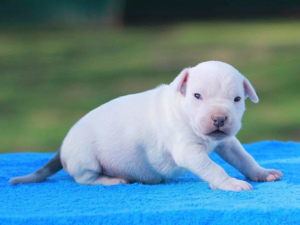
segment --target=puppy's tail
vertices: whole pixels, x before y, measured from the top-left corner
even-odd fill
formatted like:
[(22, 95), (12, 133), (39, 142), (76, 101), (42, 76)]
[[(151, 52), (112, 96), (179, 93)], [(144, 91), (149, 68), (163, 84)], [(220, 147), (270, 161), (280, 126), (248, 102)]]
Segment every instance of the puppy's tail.
[(56, 173), (62, 169), (63, 168), (62, 165), (60, 158), (60, 149), (53, 158), (49, 160), (49, 162), (39, 169), (33, 173), (24, 176), (18, 177), (13, 178), (9, 180), (9, 184), (10, 182), (13, 186), (14, 185), (21, 183), (33, 183), (42, 182), (46, 180), (46, 178)]

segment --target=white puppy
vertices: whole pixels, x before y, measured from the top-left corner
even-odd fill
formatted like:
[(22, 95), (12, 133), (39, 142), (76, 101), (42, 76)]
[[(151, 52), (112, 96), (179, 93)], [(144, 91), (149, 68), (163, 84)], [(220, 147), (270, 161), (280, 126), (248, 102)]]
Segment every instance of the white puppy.
[(214, 150), (224, 159), (252, 181), (272, 181), (280, 179), (282, 175), (281, 171), (265, 169), (259, 166), (256, 162), (244, 149), (235, 136), (241, 127), (241, 120), (246, 107), (244, 101), (248, 96), (254, 103), (259, 101), (255, 91), (250, 82), (233, 67), (225, 63), (214, 61), (208, 61), (191, 68), (185, 68), (170, 85), (162, 85), (152, 90), (115, 99), (97, 108), (86, 115), (73, 126), (64, 140), (60, 150), (46, 165), (32, 174), (11, 179), (12, 184), (22, 183), (39, 182), (63, 168), (79, 183), (91, 185), (97, 184), (112, 185), (123, 183), (139, 182), (150, 184), (159, 183), (182, 175), (190, 171), (209, 184), (212, 189), (231, 190), (235, 191), (246, 190), (251, 190), (252, 186), (247, 182), (230, 177), (222, 168), (211, 160), (208, 155)]

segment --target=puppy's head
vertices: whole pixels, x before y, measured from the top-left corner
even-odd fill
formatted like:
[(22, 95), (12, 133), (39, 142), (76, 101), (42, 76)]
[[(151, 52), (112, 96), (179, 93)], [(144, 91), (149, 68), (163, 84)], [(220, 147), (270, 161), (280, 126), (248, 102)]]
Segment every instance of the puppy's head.
[(226, 63), (214, 61), (201, 63), (194, 67), (185, 69), (180, 73), (170, 85), (178, 94), (181, 113), (189, 124), (197, 136), (207, 139), (219, 140), (228, 137), (236, 135), (241, 127), (241, 122), (243, 114), (245, 110), (245, 100), (248, 96), (252, 102), (257, 103), (259, 100), (254, 89), (249, 81), (233, 67)]

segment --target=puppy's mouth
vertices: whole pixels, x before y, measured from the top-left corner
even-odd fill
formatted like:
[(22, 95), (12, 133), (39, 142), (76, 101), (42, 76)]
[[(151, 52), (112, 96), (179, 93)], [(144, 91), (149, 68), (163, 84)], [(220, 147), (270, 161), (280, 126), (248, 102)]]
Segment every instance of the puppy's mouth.
[(217, 129), (211, 132), (206, 134), (206, 135), (210, 137), (219, 139), (222, 138), (226, 137), (228, 134), (225, 132), (219, 129)]

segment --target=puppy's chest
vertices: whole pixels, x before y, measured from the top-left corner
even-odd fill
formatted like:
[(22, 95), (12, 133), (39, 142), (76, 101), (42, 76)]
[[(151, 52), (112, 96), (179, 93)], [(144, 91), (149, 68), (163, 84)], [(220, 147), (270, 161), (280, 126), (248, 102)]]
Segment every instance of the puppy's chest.
[(211, 143), (207, 145), (206, 153), (209, 155), (211, 153), (215, 150), (218, 145), (215, 143)]
[(177, 165), (174, 160), (172, 156), (166, 148), (165, 146), (160, 146), (155, 149), (153, 149), (149, 150), (147, 155), (150, 166), (158, 173), (164, 177), (164, 179), (169, 179), (177, 177), (187, 172), (187, 170), (178, 166)]

